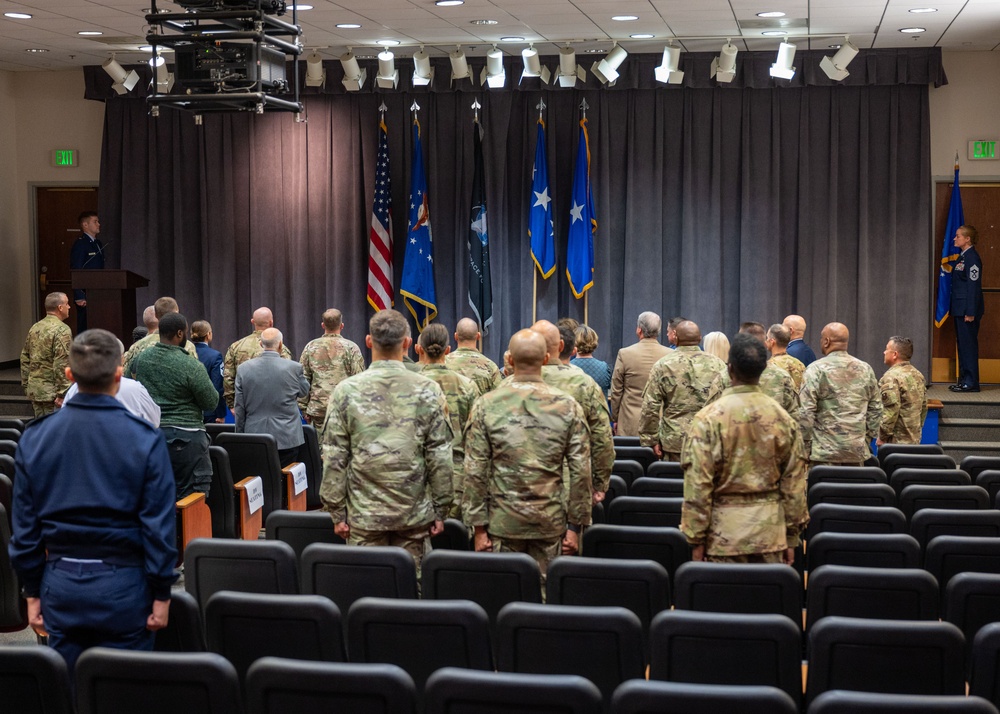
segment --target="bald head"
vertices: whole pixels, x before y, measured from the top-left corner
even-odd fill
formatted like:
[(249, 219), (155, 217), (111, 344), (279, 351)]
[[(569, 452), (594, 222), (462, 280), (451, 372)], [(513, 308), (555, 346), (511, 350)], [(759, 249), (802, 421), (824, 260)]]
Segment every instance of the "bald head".
[(544, 338), (547, 352), (549, 356), (549, 361), (552, 362), (558, 359), (562, 348), (559, 328), (552, 323), (546, 320), (538, 320), (530, 329)]
[(690, 320), (686, 320), (679, 323), (675, 328), (677, 346), (687, 346), (698, 345), (701, 341), (701, 336), (700, 329), (697, 324)]
[(255, 330), (265, 330), (265, 329), (273, 326), (273, 316), (271, 310), (266, 307), (261, 307), (254, 311), (252, 320)]
[(785, 317), (782, 323), (790, 331), (792, 340), (803, 338), (806, 330), (806, 322), (802, 316), (792, 314)]
[(532, 328), (520, 330), (512, 336), (508, 347), (510, 358), (513, 363), (515, 375), (522, 375), (528, 373), (538, 373), (548, 359), (548, 352), (545, 338)]
[(480, 335), (477, 322), (470, 318), (463, 318), (458, 321), (454, 335), (456, 341), (460, 347), (474, 347)]
[(151, 305), (146, 307), (143, 313), (143, 322), (149, 333), (154, 333), (157, 329), (159, 320), (156, 314), (155, 306)]
[(282, 333), (277, 329), (272, 327), (263, 330), (261, 334), (260, 341), (262, 347), (264, 351), (276, 351), (280, 348), (283, 338)]
[(830, 354), (835, 351), (847, 351), (849, 343), (849, 333), (848, 329), (844, 324), (837, 322), (833, 322), (826, 325), (823, 329), (821, 335), (821, 348), (824, 355)]

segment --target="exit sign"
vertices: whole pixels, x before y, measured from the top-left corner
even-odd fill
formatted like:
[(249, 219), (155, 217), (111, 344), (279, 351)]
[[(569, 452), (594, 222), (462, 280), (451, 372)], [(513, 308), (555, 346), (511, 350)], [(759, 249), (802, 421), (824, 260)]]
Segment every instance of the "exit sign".
[(78, 164), (78, 154), (77, 150), (71, 149), (54, 149), (51, 154), (51, 159), (53, 167), (76, 167)]
[(969, 160), (994, 160), (998, 158), (997, 153), (997, 148), (998, 140), (971, 140), (968, 146), (968, 156)]

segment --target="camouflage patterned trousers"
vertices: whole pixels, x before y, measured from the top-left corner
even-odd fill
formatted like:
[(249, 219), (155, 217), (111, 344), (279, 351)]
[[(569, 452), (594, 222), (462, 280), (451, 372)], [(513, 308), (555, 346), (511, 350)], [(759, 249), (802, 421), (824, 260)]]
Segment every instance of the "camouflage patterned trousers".
[(46, 402), (40, 402), (32, 401), (31, 404), (36, 418), (50, 414), (55, 412), (58, 408), (54, 401)]
[(751, 564), (782, 564), (784, 551), (777, 551), (777, 552), (757, 554), (747, 554), (727, 556), (714, 556), (705, 554), (705, 562), (722, 563)]
[(347, 545), (374, 546), (394, 546), (401, 547), (407, 551), (413, 559), (415, 564), (418, 584), (420, 580), (422, 560), (426, 552), (430, 549), (428, 525), (396, 531), (370, 531), (351, 526)]
[(562, 537), (543, 539), (506, 539), (491, 534), (490, 538), (493, 544), (493, 551), (500, 553), (526, 553), (538, 563), (541, 575), (541, 587), (543, 602), (545, 598), (546, 574), (549, 563), (561, 553)]

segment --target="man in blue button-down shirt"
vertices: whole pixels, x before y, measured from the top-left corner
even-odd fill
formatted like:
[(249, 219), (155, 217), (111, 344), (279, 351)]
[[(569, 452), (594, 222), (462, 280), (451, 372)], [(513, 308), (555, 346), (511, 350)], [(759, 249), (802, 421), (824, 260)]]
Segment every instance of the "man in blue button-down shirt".
[(151, 424), (135, 416), (114, 398), (122, 374), (120, 342), (105, 330), (90, 330), (78, 336), (71, 345), (68, 376), (79, 385), (79, 394), (56, 413), (34, 420), (24, 431), (16, 454), (11, 558), (27, 599), (29, 623), (38, 634), (48, 634), (50, 645), (64, 657), (71, 673), (81, 652), (92, 645), (151, 651), (156, 630), (166, 627), (177, 552), (175, 545), (174, 480), (164, 437)]

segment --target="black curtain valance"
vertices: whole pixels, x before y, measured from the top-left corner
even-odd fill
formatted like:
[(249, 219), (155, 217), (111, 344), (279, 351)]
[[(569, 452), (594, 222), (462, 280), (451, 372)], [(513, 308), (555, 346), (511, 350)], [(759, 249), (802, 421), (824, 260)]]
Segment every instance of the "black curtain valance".
[[(710, 66), (717, 53), (681, 53), (680, 69), (685, 73), (683, 84), (667, 86), (655, 81), (654, 70), (662, 61), (661, 54), (638, 54), (629, 56), (619, 70), (621, 75), (614, 86), (605, 87), (589, 72), (591, 64), (602, 59), (600, 55), (577, 55), (578, 64), (587, 70), (586, 82), (578, 83), (577, 90), (620, 92), (631, 89), (658, 89), (675, 92), (682, 88), (721, 89), (801, 87), (810, 86), (874, 86), (948, 84), (939, 47), (906, 49), (864, 49), (849, 66), (850, 75), (842, 82), (831, 81), (819, 67), (820, 60), (833, 51), (798, 51), (795, 57), (796, 73), (792, 80), (773, 79), (769, 74), (770, 65), (775, 61), (775, 52), (740, 52), (737, 58), (737, 72), (733, 83), (718, 83), (710, 77)], [(397, 57), (396, 66), (399, 71), (399, 84), (395, 90), (376, 89), (374, 79), (377, 72), (377, 59), (359, 60), (359, 65), (367, 70), (368, 80), (360, 93), (426, 92), (474, 92), (487, 91), (477, 80), (486, 62), (484, 57), (468, 57), (468, 63), (475, 81), (461, 80), (452, 85), (450, 63), (448, 57), (432, 57), (431, 62), (435, 70), (434, 82), (426, 87), (413, 87), (412, 82), (412, 59)], [(522, 67), (519, 56), (509, 56), (504, 59), (507, 79), (505, 88), (489, 92), (533, 92), (540, 90), (557, 93), (571, 90), (543, 84), (539, 79), (527, 79), (519, 84)], [(338, 60), (324, 60), (327, 77), (325, 87), (305, 87), (305, 63), (304, 58), (299, 67), (301, 94), (305, 96), (319, 94), (347, 94), (342, 84), (343, 70)], [(111, 79), (100, 66), (87, 66), (85, 70), (87, 99), (102, 100), (117, 98)], [(130, 96), (146, 96), (151, 73), (147, 65), (131, 67), (141, 74), (142, 80)], [(558, 64), (558, 56), (543, 56), (542, 63), (554, 71)]]

